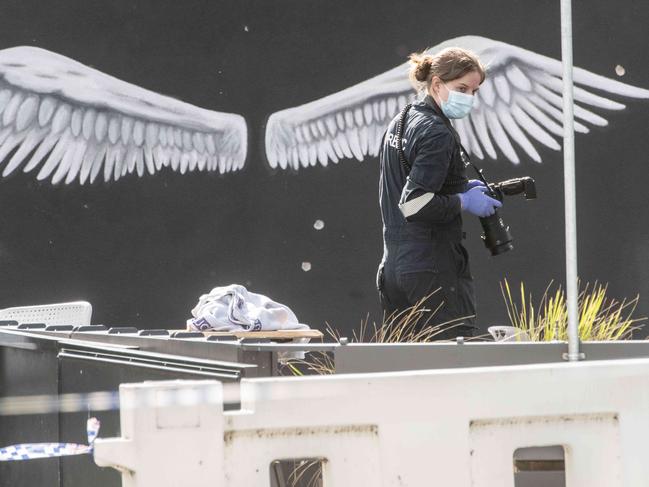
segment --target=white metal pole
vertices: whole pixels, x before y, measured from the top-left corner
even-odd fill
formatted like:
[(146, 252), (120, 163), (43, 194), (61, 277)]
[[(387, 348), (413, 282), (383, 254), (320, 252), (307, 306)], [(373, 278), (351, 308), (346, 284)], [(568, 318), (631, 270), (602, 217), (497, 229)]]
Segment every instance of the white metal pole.
[(570, 362), (579, 360), (578, 299), (577, 246), (576, 213), (575, 158), (574, 145), (573, 76), (572, 21), (571, 0), (561, 0), (561, 22), (563, 77), (564, 152), (565, 231), (566, 241), (566, 279), (568, 322), (568, 353), (567, 358)]

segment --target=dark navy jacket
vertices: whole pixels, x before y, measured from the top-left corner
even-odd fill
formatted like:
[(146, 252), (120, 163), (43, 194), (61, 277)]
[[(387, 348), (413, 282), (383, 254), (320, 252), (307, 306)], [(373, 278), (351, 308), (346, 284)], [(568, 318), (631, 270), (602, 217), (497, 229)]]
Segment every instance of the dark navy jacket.
[[(380, 180), (380, 204), (383, 222), (384, 252), (383, 263), (388, 262), (394, 266), (397, 273), (435, 270), (435, 259), (429, 242), (436, 240), (445, 240), (458, 243), (462, 240), (462, 220), (460, 198), (456, 195), (466, 190), (466, 168), (461, 156), (459, 139), (450, 124), (432, 98), (428, 96), (422, 100), (414, 103), (407, 115), (402, 140), (403, 152), (411, 167), (410, 173), (400, 161), (397, 145), (396, 129), (400, 114), (393, 119), (385, 134), (380, 152), (381, 175)], [(434, 198), (426, 205), (426, 221), (407, 222), (398, 207), (407, 179), (411, 182), (408, 187), (414, 187), (422, 193), (434, 193)]]

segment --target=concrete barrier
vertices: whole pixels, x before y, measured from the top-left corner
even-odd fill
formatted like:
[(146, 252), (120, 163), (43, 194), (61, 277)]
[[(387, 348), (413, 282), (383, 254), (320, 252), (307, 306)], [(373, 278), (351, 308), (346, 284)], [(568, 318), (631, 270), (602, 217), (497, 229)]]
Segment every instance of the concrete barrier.
[[(649, 482), (649, 465), (643, 459), (645, 443), (649, 437), (649, 359), (625, 360), (335, 376), (241, 380), (240, 387), (241, 410), (223, 412), (220, 382), (155, 382), (122, 386), (122, 439), (97, 439), (95, 453), (96, 464), (123, 469), (124, 486), (148, 487), (170, 485), (247, 487), (270, 486), (270, 464), (277, 459), (324, 458), (324, 485), (328, 487), (369, 486), (419, 486), (514, 487), (514, 452), (520, 448), (559, 445), (564, 446), (567, 487), (623, 487), (644, 486)], [(151, 404), (151, 398), (164, 392), (211, 400), (184, 401), (187, 406)]]

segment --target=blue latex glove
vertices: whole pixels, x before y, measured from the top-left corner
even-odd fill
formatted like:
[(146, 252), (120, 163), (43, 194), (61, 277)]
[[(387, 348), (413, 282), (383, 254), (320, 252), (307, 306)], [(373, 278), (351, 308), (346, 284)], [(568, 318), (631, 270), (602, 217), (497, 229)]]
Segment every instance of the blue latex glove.
[(489, 189), (482, 185), (478, 185), (463, 193), (457, 194), (460, 197), (462, 209), (470, 213), (479, 217), (485, 217), (493, 215), (496, 208), (500, 208), (503, 204), (501, 202), (485, 194)]
[(467, 184), (467, 191), (475, 187), (480, 186), (485, 186), (483, 182), (481, 180), (475, 179), (470, 179)]

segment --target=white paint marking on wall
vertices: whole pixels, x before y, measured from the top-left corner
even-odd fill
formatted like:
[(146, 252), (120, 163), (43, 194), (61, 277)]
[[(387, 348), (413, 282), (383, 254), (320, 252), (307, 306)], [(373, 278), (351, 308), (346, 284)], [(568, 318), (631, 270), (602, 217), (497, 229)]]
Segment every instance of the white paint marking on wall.
[[(562, 129), (548, 118), (545, 111), (560, 119), (563, 70), (561, 61), (514, 45), (478, 36), (463, 36), (444, 41), (427, 50), (427, 54), (434, 55), (450, 44), (473, 51), (489, 69), (489, 74), (476, 95), (474, 108), (466, 119), (454, 122), (467, 151), (481, 159), (485, 156), (496, 160), (496, 146), (513, 165), (521, 161), (521, 148), (529, 159), (542, 162), (541, 154), (537, 149), (543, 146), (553, 150), (560, 148), (556, 137), (562, 135)], [(368, 156), (377, 157), (381, 143), (381, 134), (387, 129), (390, 121), (408, 101), (417, 97), (407, 77), (408, 64), (404, 63), (383, 73), (337, 92), (298, 106), (287, 108), (273, 113), (266, 124), (265, 145), (268, 162), (272, 168), (297, 169), (321, 165), (326, 166), (344, 159), (364, 160)], [(576, 130), (586, 133), (589, 125), (606, 124), (606, 119), (597, 112), (626, 108), (616, 97), (649, 99), (649, 90), (634, 86), (575, 67), (573, 74), (576, 87), (574, 97), (576, 115), (587, 124), (575, 123)], [(492, 131), (486, 128), (498, 128), (502, 122), (504, 129)]]
[(42, 180), (50, 178), (53, 184), (61, 182), (69, 184), (76, 180), (81, 184), (103, 177), (106, 182), (119, 179), (128, 173), (153, 174), (165, 167), (180, 171), (209, 170), (223, 173), (241, 169), (245, 162), (247, 150), (247, 124), (241, 115), (206, 110), (128, 83), (59, 54), (35, 47), (21, 46), (0, 50), (0, 104), (3, 108), (2, 121), (11, 136), (0, 145), (0, 162), (7, 158), (1, 177), (6, 177), (22, 165), (25, 173), (40, 167), (36, 179)]

